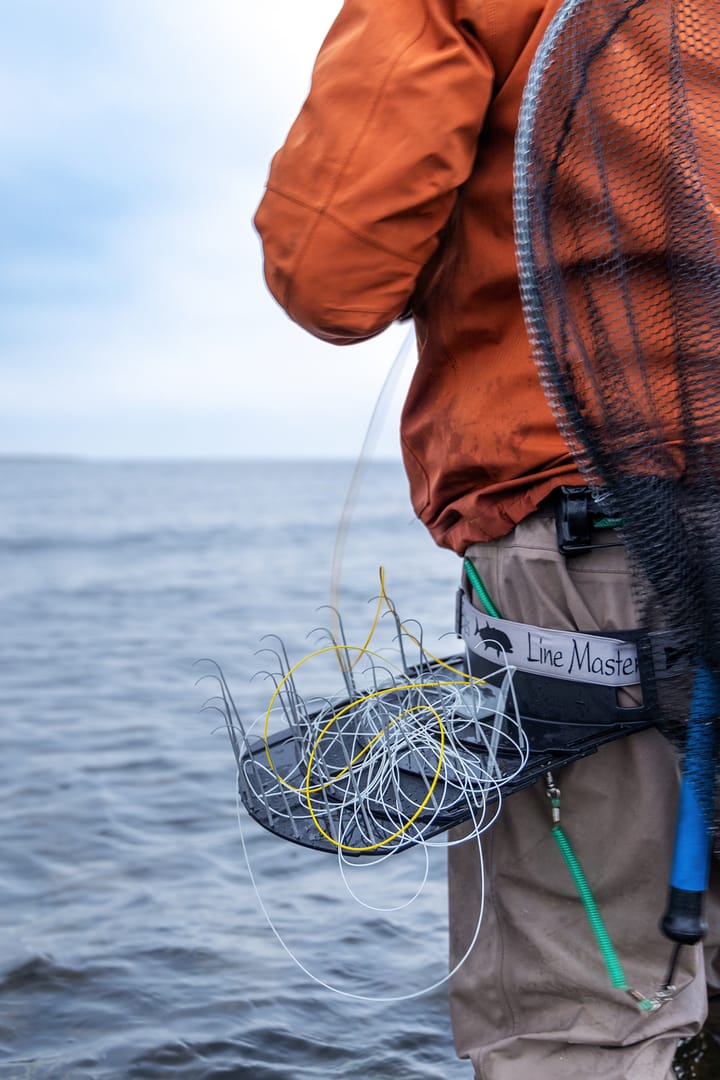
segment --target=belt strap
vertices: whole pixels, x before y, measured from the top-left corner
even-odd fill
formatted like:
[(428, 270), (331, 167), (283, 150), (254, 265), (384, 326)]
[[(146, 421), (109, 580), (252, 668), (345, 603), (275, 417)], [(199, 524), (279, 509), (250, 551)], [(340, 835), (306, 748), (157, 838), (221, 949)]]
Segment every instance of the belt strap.
[[(467, 647), (468, 665), (472, 675), (499, 686), (506, 668), (512, 669), (513, 694), (527, 734), (539, 746), (547, 739), (556, 740), (558, 722), (579, 733), (646, 726), (659, 720), (656, 681), (685, 673), (691, 668), (687, 655), (675, 636), (668, 632), (649, 633), (644, 630), (616, 631), (611, 638), (601, 634), (559, 631), (491, 617), (475, 608), (462, 589), (458, 591), (457, 632)], [(642, 704), (631, 706), (618, 704), (618, 689), (639, 686), (642, 692)]]

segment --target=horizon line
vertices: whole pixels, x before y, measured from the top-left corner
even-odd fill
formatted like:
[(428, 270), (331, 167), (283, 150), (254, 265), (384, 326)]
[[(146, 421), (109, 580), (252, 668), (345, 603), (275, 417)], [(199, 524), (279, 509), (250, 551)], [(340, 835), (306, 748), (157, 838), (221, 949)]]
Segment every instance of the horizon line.
[(354, 466), (360, 463), (364, 465), (381, 464), (403, 465), (400, 456), (369, 457), (363, 461), (360, 457), (343, 455), (336, 457), (316, 455), (298, 456), (223, 454), (184, 455), (180, 454), (141, 454), (135, 455), (86, 452), (81, 453), (42, 451), (0, 451), (0, 464), (210, 464), (312, 464), (345, 465)]

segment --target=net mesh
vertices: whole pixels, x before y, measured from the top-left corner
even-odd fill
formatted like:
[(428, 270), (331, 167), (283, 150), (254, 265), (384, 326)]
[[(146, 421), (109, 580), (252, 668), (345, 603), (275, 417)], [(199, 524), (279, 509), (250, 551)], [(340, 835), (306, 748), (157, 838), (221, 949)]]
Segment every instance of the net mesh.
[[(646, 623), (673, 627), (694, 668), (720, 673), (720, 574), (720, 375), (720, 151), (718, 98), (720, 6), (703, 0), (568, 0), (556, 15), (535, 60), (524, 98), (516, 151), (516, 231), (523, 300), (541, 377), (565, 438), (591, 486), (607, 498), (612, 513), (623, 518), (625, 541), (637, 568), (637, 580)], [(659, 704), (667, 731), (680, 738), (688, 710), (689, 678), (664, 682)]]

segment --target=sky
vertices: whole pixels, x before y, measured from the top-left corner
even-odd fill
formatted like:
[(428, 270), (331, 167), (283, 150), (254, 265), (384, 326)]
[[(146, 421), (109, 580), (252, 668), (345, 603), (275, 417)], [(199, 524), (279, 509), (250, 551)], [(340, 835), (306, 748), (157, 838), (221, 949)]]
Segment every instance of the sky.
[[(172, 457), (356, 457), (386, 376), (407, 333), (396, 326), (372, 342), (341, 349), (319, 342), (292, 324), (270, 296), (262, 279), (260, 247), (251, 223), (274, 151), (280, 146), (308, 90), (314, 57), (341, 4), (339, 0), (273, 0), (272, 4), (228, 0), (25, 0), (4, 7), (0, 37), (0, 208), (3, 242), (0, 252), (0, 454), (61, 453), (117, 458)], [(413, 363), (410, 355), (374, 452), (381, 457), (397, 455), (397, 411)]]

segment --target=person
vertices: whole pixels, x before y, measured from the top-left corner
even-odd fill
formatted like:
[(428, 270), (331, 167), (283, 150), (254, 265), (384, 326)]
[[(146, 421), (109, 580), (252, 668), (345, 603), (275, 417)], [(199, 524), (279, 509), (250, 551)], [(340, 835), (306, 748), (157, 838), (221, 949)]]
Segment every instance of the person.
[[(552, 506), (558, 488), (585, 484), (553, 419), (536, 371), (523, 318), (514, 248), (512, 196), (514, 145), (520, 101), (533, 56), (561, 0), (346, 0), (318, 55), (308, 98), (273, 164), (255, 222), (263, 243), (266, 284), (290, 317), (322, 340), (345, 346), (377, 335), (398, 319), (414, 319), (419, 359), (402, 415), (401, 443), (414, 509), (437, 543), (471, 559), (505, 618), (556, 629), (609, 632), (637, 626), (628, 561), (620, 540), (603, 534), (584, 555), (567, 556), (558, 551)], [(667, 1080), (679, 1039), (699, 1032), (719, 987), (717, 894), (709, 899), (710, 932), (704, 945), (681, 950), (674, 1001), (656, 1012), (644, 1013), (610, 985), (575, 888), (554, 843), (546, 788), (541, 783), (510, 796), (485, 843), (485, 913), (479, 941), (451, 983), (451, 1017), (457, 1051), (483, 1080), (625, 1080)], [(671, 948), (658, 929), (666, 894), (678, 785), (677, 754), (658, 731), (652, 728), (608, 745), (560, 773), (564, 822), (631, 984), (650, 994), (665, 978)], [(464, 954), (477, 919), (484, 883), (475, 845), (461, 845), (449, 851), (450, 964)]]

